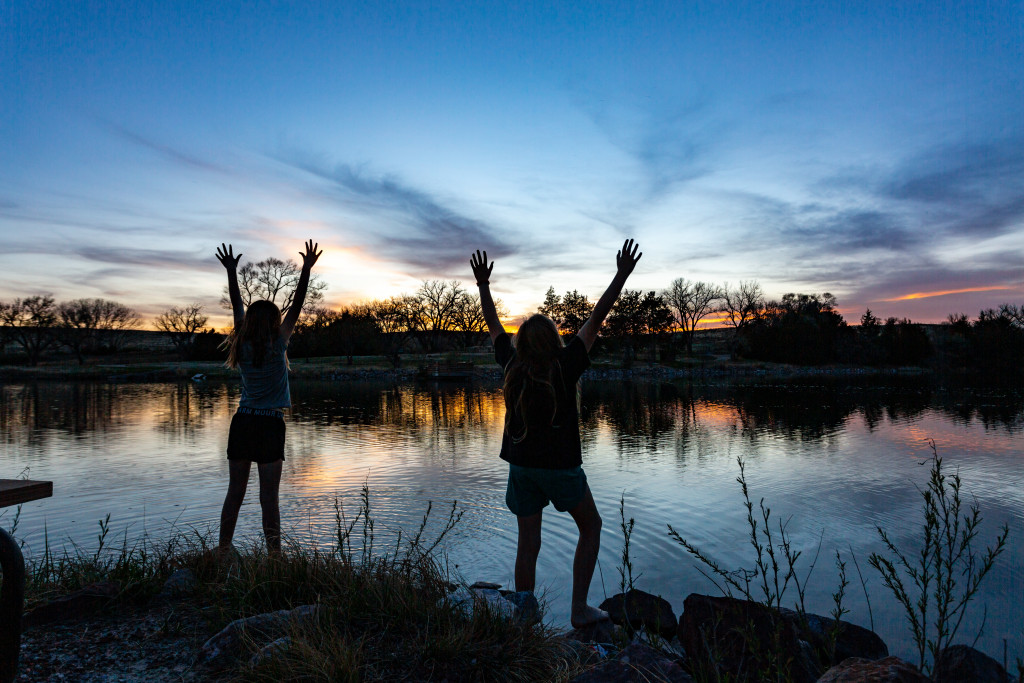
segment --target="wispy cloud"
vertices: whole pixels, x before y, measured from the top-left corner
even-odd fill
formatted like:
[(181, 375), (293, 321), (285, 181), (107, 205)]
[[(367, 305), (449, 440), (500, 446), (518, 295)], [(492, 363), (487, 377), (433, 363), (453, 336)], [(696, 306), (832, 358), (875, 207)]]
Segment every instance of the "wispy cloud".
[(420, 274), (440, 274), (455, 268), (464, 271), (470, 248), (487, 248), (492, 256), (507, 256), (517, 251), (502, 234), (508, 232), (482, 219), (473, 217), (448, 205), (444, 200), (427, 191), (413, 187), (393, 174), (376, 174), (349, 164), (328, 165), (316, 160), (296, 154), (277, 157), (281, 162), (302, 170), (327, 183), (328, 191), (320, 194), (343, 206), (373, 216), (375, 229), (355, 236), (379, 248), (389, 260), (400, 261)]
[(916, 292), (909, 294), (887, 299), (883, 299), (880, 301), (891, 302), (903, 301), (927, 298), (946, 296), (956, 294), (1005, 290), (1011, 290), (1015, 288), (1007, 286), (989, 286), (987, 287), (976, 287), (956, 289), (925, 292)]
[(120, 138), (157, 153), (167, 160), (194, 169), (224, 174), (232, 174), (231, 170), (226, 167), (215, 164), (199, 157), (148, 137), (112, 121), (104, 120), (100, 122), (110, 131)]

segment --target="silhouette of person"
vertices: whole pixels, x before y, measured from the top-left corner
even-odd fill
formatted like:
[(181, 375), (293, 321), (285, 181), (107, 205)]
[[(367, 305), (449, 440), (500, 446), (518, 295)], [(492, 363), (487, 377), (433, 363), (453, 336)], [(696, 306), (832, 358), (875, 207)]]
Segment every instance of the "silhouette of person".
[(270, 553), (279, 553), (281, 547), (279, 497), (279, 487), (283, 465), (285, 432), (284, 409), (291, 406), (286, 349), (306, 297), (311, 270), (322, 252), (311, 240), (306, 243), (301, 273), (290, 307), (283, 320), (279, 308), (271, 301), (261, 300), (252, 302), (246, 310), (241, 297), (236, 270), (241, 254), (234, 256), (231, 245), (221, 245), (216, 256), (227, 270), (229, 295), (234, 321), (233, 331), (225, 342), (228, 352), (227, 367), (240, 369), (242, 388), (238, 409), (232, 419), (228, 438), (229, 484), (221, 515), (218, 552), (224, 553), (230, 549), (239, 511), (245, 495), (252, 462), (258, 466), (263, 530)]
[(500, 457), (510, 463), (505, 505), (517, 516), (518, 538), (515, 572), (516, 591), (535, 590), (536, 565), (541, 543), (542, 512), (550, 501), (557, 511), (570, 513), (580, 533), (574, 556), (570, 623), (577, 629), (608, 618), (607, 613), (586, 603), (599, 551), (602, 522), (582, 467), (579, 421), (578, 380), (590, 363), (589, 354), (599, 329), (641, 255), (630, 238), (616, 255), (617, 270), (614, 278), (575, 337), (564, 345), (556, 324), (544, 315), (534, 314), (521, 325), (513, 341), (500, 321), (488, 286), (494, 263), (488, 263), (486, 251), (472, 254), (470, 262), (478, 286), (484, 316), (504, 377), (505, 423)]

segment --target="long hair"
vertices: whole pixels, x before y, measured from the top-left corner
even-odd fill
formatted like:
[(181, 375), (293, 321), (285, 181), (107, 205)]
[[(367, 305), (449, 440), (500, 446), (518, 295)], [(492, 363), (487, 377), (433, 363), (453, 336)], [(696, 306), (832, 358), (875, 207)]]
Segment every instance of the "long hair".
[(270, 301), (259, 300), (254, 302), (247, 308), (240, 327), (235, 328), (224, 343), (228, 351), (226, 366), (230, 368), (237, 368), (242, 359), (243, 347), (248, 347), (250, 356), (249, 361), (258, 368), (263, 365), (268, 351), (279, 336), (281, 321), (281, 312), (277, 305)]
[[(555, 323), (549, 318), (540, 314), (534, 314), (521, 325), (515, 337), (516, 355), (506, 372), (503, 391), (506, 410), (505, 427), (515, 444), (525, 439), (530, 425), (553, 424), (557, 411), (556, 376), (558, 372), (557, 355), (563, 344), (561, 336)], [(521, 433), (513, 434), (510, 430), (513, 418), (517, 413), (522, 420)]]

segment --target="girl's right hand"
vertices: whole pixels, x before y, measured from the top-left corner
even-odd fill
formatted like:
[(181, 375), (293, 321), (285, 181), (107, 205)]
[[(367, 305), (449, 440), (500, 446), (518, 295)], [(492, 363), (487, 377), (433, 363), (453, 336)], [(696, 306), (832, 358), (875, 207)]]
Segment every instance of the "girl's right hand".
[(303, 260), (303, 269), (311, 269), (322, 253), (322, 250), (317, 251), (318, 244), (316, 244), (311, 240), (307, 240), (305, 247), (305, 252), (299, 252)]
[(642, 255), (642, 253), (637, 253), (638, 248), (633, 239), (629, 239), (624, 242), (622, 250), (617, 253), (616, 260), (618, 272), (627, 276), (632, 272), (636, 264)]
[(242, 254), (241, 253), (236, 256), (233, 253), (232, 246), (223, 244), (217, 250), (216, 255), (218, 259), (227, 270), (235, 270)]
[(486, 251), (483, 251), (481, 256), (481, 251), (477, 250), (475, 254), (471, 255), (471, 259), (470, 264), (478, 285), (488, 284), (490, 275), (493, 269), (494, 263), (492, 262), (488, 266)]

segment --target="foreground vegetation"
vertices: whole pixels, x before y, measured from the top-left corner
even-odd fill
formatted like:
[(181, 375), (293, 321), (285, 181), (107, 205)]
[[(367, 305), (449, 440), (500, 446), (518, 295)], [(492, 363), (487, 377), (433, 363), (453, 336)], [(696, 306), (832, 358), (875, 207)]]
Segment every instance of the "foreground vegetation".
[[(207, 535), (190, 529), (159, 541), (146, 537), (130, 543), (126, 535), (114, 544), (108, 518), (100, 522), (95, 551), (75, 546), (54, 553), (47, 539), (42, 556), (32, 559), (27, 593), (30, 607), (98, 581), (116, 581), (121, 590), (115, 606), (149, 605), (174, 570), (190, 569), (196, 580), (188, 601), (200, 607), (210, 635), (237, 618), (314, 604), (320, 606), (315, 619), (290, 627), (288, 646), (252, 664), (245, 655), (226, 668), (202, 673), (218, 680), (307, 681), (416, 680), (568, 681), (592, 666), (590, 650), (572, 645), (540, 621), (507, 619), (484, 610), (466, 614), (446, 599), (458, 577), (451, 574), (439, 550), (462, 516), (454, 503), (442, 523), (433, 522), (429, 507), (418, 529), (384, 550), (376, 549), (369, 491), (364, 487), (358, 510), (350, 517), (337, 502), (334, 543), (327, 549), (290, 544), (282, 554), (268, 557), (259, 543), (226, 557), (213, 551)], [(903, 607), (919, 656), (918, 669), (930, 673), (943, 649), (953, 643), (965, 613), (985, 577), (1007, 546), (1009, 529), (1003, 526), (990, 547), (977, 546), (982, 519), (978, 506), (963, 503), (959, 476), (948, 474), (934, 451), (928, 481), (921, 490), (923, 519), (918, 548), (899, 548), (881, 527), (877, 531), (887, 551), (870, 555), (865, 564), (877, 570), (894, 599)], [(799, 619), (811, 619), (804, 598), (817, 555), (806, 570), (797, 568), (802, 554), (792, 548), (786, 521), (775, 519), (765, 501), (753, 502), (741, 460), (739, 482), (752, 550), (751, 567), (725, 568), (669, 526), (669, 535), (686, 550), (721, 593), (762, 605), (772, 614), (792, 605)], [(686, 666), (697, 681), (794, 680), (792, 661), (781, 648), (783, 621), (771, 620), (775, 633), (751, 625), (740, 637), (747, 654), (737, 667), (724, 660), (716, 642), (708, 642), (707, 656), (688, 656)], [(835, 657), (848, 586), (847, 565), (852, 562), (870, 604), (858, 557), (835, 552), (839, 578), (822, 646), (825, 665)], [(636, 572), (630, 557), (630, 539), (635, 523), (620, 509), (624, 541), (620, 571), (622, 591), (635, 589)], [(1024, 660), (1016, 659), (1016, 676), (1024, 681)], [(7, 524), (17, 530), (18, 514)], [(791, 587), (796, 598), (785, 598)]]

